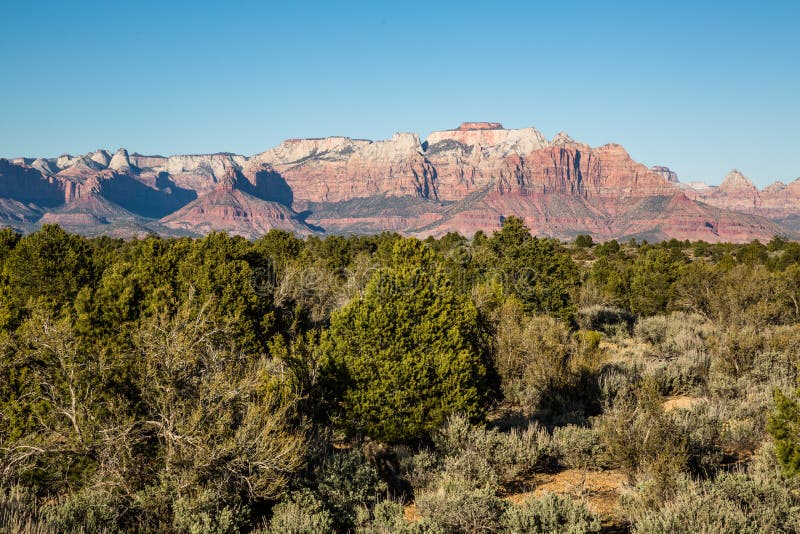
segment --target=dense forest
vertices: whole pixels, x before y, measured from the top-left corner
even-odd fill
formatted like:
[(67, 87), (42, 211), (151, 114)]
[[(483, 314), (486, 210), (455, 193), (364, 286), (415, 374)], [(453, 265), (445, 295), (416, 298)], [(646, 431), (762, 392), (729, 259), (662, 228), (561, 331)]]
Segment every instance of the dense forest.
[(533, 237), (519, 219), (507, 218), (499, 232), (467, 238), (454, 234), (422, 241), (394, 234), (300, 239), (278, 230), (252, 241), (215, 232), (202, 239), (87, 239), (48, 225), (26, 237), (4, 229), (0, 237), (0, 532), (374, 533), (715, 532), (800, 532), (800, 408), (796, 394), (800, 353), (800, 244), (781, 239), (740, 245), (674, 241), (595, 244), (587, 235), (568, 243)]

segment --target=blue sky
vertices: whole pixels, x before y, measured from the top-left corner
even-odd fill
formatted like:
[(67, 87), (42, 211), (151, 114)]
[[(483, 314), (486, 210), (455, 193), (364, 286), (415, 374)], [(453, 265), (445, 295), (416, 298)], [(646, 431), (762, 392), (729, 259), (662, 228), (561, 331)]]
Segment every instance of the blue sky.
[(736, 166), (759, 185), (800, 178), (800, 36), (800, 2), (693, 2), (673, 1), (635, 2), (278, 2), (70, 2), (6, 1), (0, 5), (0, 157), (82, 153), (101, 147), (164, 154), (228, 151), (252, 155), (289, 138), (341, 135), (379, 139), (398, 131), (416, 131), (424, 138), (430, 131), (455, 127), (464, 120), (499, 121), (507, 127), (535, 126), (549, 138), (561, 130), (594, 146), (612, 142), (622, 143), (636, 159), (648, 165), (669, 165), (683, 181), (702, 180), (717, 183)]

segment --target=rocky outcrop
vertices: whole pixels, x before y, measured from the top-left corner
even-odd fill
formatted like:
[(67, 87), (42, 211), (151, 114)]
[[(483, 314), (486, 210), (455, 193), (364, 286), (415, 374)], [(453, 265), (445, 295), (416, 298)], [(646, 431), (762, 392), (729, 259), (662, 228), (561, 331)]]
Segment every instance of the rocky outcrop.
[(673, 183), (679, 183), (678, 177), (676, 173), (667, 167), (663, 166), (654, 166), (650, 168), (652, 171), (657, 173), (663, 177), (667, 181)]
[(108, 164), (108, 168), (116, 171), (123, 172), (130, 171), (131, 167), (130, 159), (128, 153), (124, 148), (120, 148), (114, 155)]

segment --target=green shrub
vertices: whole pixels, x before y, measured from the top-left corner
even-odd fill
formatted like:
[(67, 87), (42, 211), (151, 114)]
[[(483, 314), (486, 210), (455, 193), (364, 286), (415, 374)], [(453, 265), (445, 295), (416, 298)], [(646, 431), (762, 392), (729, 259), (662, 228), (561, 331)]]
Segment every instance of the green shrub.
[(644, 315), (652, 315), (665, 312), (675, 297), (675, 290), (673, 284), (678, 278), (679, 267), (680, 263), (676, 262), (670, 253), (663, 249), (650, 248), (642, 251), (633, 263), (630, 276), (630, 293), (629, 298), (630, 308), (633, 313)]
[(580, 234), (575, 237), (574, 243), (575, 242), (576, 247), (583, 248), (591, 248), (594, 244), (591, 235), (585, 234)]
[(502, 221), (502, 229), (494, 233), (488, 243), (494, 255), (491, 268), (494, 272), (501, 273), (504, 278), (508, 292), (519, 298), (527, 311), (545, 314), (557, 317), (563, 320), (570, 320), (576, 310), (569, 293), (579, 284), (579, 273), (577, 265), (555, 240), (534, 238), (521, 219), (510, 215)]
[(599, 519), (591, 514), (583, 504), (574, 501), (568, 496), (561, 496), (551, 493), (547, 493), (539, 498), (530, 498), (519, 506), (511, 506), (507, 508), (501, 520), (503, 531), (509, 534), (547, 534), (556, 532), (567, 534), (579, 534), (593, 532), (599, 532), (601, 525)]
[(780, 389), (776, 389), (774, 394), (775, 408), (769, 418), (768, 430), (775, 441), (776, 453), (778, 459), (787, 474), (793, 476), (800, 474), (800, 402), (795, 398), (785, 395)]
[(335, 453), (326, 458), (314, 473), (312, 482), (316, 484), (317, 493), (331, 514), (337, 527), (344, 531), (357, 525), (375, 504), (386, 496), (387, 487), (375, 468), (367, 462), (360, 451), (353, 450), (348, 452)]

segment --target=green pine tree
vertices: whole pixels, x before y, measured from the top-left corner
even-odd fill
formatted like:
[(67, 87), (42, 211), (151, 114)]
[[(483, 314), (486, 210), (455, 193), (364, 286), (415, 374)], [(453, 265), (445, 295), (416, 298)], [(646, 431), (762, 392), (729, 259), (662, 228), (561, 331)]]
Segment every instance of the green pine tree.
[(375, 273), (362, 296), (334, 314), (323, 347), (328, 360), (328, 374), (339, 402), (347, 428), (386, 442), (407, 442), (423, 438), (440, 426), (451, 413), (463, 413), (475, 421), (485, 416), (487, 370), (484, 364), (484, 341), (479, 324), (477, 309), (466, 296), (455, 291), (433, 251), (417, 240), (407, 239), (395, 242), (389, 268)]

